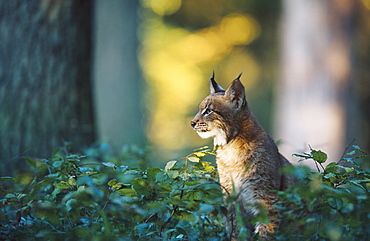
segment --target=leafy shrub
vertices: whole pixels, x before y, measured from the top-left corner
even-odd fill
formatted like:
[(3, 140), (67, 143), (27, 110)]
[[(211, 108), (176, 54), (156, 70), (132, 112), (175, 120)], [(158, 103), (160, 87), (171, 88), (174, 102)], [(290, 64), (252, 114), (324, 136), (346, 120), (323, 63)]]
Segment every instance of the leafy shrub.
[(353, 149), (337, 162), (331, 162), (325, 166), (323, 165), (327, 160), (327, 156), (324, 152), (311, 149), (311, 153), (307, 153), (300, 155), (294, 154), (303, 161), (314, 161), (317, 168), (317, 173), (307, 167), (303, 166), (296, 167), (291, 171), (297, 175), (301, 181), (298, 185), (292, 187), (288, 190), (284, 192), (279, 192), (280, 200), (276, 205), (282, 210), (280, 219), (283, 220), (283, 226), (276, 235), (276, 240), (370, 240), (370, 197), (369, 193), (370, 173), (364, 170), (356, 161), (362, 159), (368, 159), (368, 157), (362, 149), (354, 144)]
[[(215, 167), (206, 157), (215, 153), (205, 148), (200, 149), (183, 158), (168, 162), (164, 168), (151, 167), (144, 168), (148, 159), (147, 150), (136, 148), (128, 150), (121, 157), (113, 158), (106, 154), (104, 145), (87, 150), (87, 156), (68, 153), (68, 146), (55, 151), (51, 159), (25, 159), (26, 163), (33, 168), (33, 173), (0, 178), (0, 240), (77, 240), (126, 240), (226, 240), (227, 236), (223, 224), (225, 206)], [(325, 153), (316, 150), (296, 156), (305, 161), (314, 161), (319, 171), (313, 171), (306, 167), (300, 166), (288, 170), (302, 181), (285, 192), (279, 192), (280, 201), (275, 205), (282, 210), (280, 217), (282, 221), (280, 230), (273, 235), (275, 240), (369, 240), (370, 226), (370, 218), (369, 187), (370, 173), (357, 164), (358, 159), (365, 160), (368, 156), (357, 146), (338, 162), (322, 166), (327, 158)], [(266, 222), (266, 215), (250, 222)]]
[[(201, 149), (181, 159), (168, 162), (164, 169), (154, 167), (143, 170), (139, 168), (131, 168), (125, 165), (119, 165), (109, 161), (97, 162), (84, 156), (67, 153), (65, 148), (57, 150), (51, 159), (26, 159), (27, 164), (35, 170), (35, 174), (28, 182), (22, 183), (23, 178), (1, 177), (1, 184), (0, 199), (1, 207), (0, 239), (16, 239), (29, 240), (42, 238), (46, 239), (75, 240), (77, 236), (81, 240), (93, 239), (102, 240), (112, 239), (133, 240), (209, 240), (213, 239), (219, 240), (225, 237), (222, 226), (220, 222), (223, 209), (221, 192), (219, 186), (215, 180), (216, 174), (215, 168), (210, 162), (202, 161), (203, 157), (212, 153), (206, 149)], [(89, 151), (95, 158), (101, 155)], [(143, 152), (139, 151), (140, 156)]]

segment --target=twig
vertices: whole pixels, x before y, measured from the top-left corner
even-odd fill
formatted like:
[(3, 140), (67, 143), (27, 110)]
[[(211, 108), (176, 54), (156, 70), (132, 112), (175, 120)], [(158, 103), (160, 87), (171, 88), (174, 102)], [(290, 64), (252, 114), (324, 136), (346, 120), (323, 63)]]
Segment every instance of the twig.
[(349, 147), (352, 146), (355, 141), (355, 139), (353, 139), (346, 147), (340, 159), (338, 160), (337, 164), (338, 164), (342, 161), (344, 157), (348, 152)]
[[(170, 216), (161, 227), (160, 232), (161, 234), (166, 225), (170, 222), (177, 210), (179, 206), (177, 205), (175, 205), (172, 211)], [(180, 194), (180, 200), (182, 199), (184, 194), (184, 190), (182, 190)], [(185, 186), (185, 184), (183, 183), (181, 188), (184, 188)]]

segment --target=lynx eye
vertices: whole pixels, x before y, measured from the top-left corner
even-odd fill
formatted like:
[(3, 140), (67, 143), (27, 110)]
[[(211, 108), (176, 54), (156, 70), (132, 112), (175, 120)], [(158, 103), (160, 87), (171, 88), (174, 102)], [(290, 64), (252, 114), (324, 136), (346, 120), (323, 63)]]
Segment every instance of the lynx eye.
[(211, 110), (211, 109), (207, 107), (207, 108), (203, 110), (202, 114), (206, 116), (211, 114), (212, 112), (213, 114), (213, 110)]

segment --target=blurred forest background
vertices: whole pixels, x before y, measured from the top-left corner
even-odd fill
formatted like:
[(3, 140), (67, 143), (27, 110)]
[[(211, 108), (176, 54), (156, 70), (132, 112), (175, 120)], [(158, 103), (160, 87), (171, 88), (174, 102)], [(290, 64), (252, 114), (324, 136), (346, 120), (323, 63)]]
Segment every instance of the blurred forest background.
[(207, 144), (212, 145), (211, 140), (201, 140), (190, 127), (189, 122), (197, 111), (197, 104), (209, 93), (208, 81), (214, 69), (218, 82), (225, 88), (241, 71), (249, 105), (264, 127), (279, 143), (279, 148), (290, 160), (291, 154), (308, 150), (309, 146), (326, 151), (334, 162), (340, 156), (348, 144), (353, 142), (370, 151), (370, 0), (234, 0), (230, 1), (218, 0), (90, 0), (5, 0), (0, 2), (0, 175), (23, 169), (25, 157), (48, 158), (54, 149), (71, 141), (76, 151), (82, 151), (91, 146), (106, 143), (112, 153), (118, 156), (125, 145), (150, 146), (159, 163), (178, 157), (191, 150)]

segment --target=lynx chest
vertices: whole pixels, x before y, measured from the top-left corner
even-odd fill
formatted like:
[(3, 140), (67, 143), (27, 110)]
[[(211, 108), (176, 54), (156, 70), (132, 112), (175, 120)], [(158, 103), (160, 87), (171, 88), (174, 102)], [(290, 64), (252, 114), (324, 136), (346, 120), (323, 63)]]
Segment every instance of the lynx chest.
[(253, 165), (252, 156), (250, 152), (249, 153), (247, 149), (233, 146), (223, 146), (217, 150), (217, 155), (216, 159), (217, 163), (217, 169), (219, 174), (220, 182), (223, 187), (229, 191), (232, 191), (233, 185), (237, 189), (239, 189), (243, 183), (253, 176), (255, 165)]

